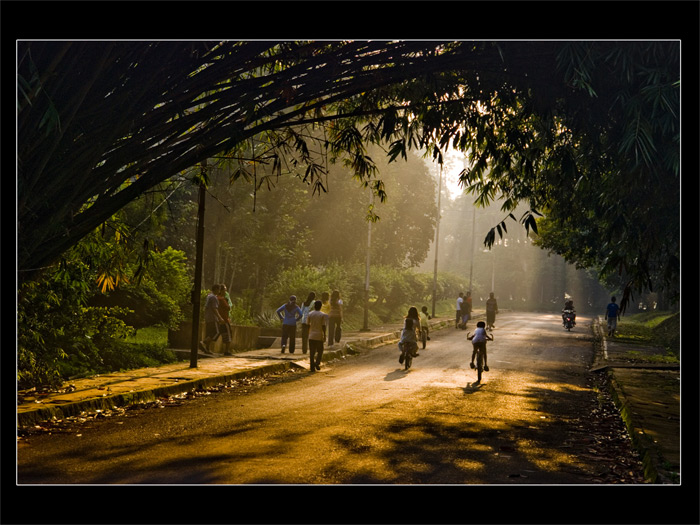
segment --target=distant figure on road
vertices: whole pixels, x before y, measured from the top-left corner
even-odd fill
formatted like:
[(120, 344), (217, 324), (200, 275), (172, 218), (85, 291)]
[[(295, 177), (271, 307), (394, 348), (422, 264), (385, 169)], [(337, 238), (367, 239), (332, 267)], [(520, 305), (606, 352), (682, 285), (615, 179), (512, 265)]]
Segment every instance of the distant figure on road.
[(295, 351), (296, 325), (302, 316), (301, 310), (296, 303), (297, 297), (293, 295), (289, 297), (289, 301), (277, 309), (276, 312), (278, 316), (283, 323), (282, 326), (281, 353), (285, 353), (287, 342), (289, 339), (289, 353), (293, 354)]
[(464, 331), (467, 326), (467, 321), (471, 319), (472, 313), (472, 301), (471, 292), (467, 292), (466, 296), (462, 303), (462, 307), (461, 314), (462, 312), (461, 323), (461, 327)]
[(608, 337), (613, 337), (617, 326), (617, 321), (619, 317), (620, 309), (619, 305), (616, 304), (616, 298), (614, 295), (611, 299), (611, 303), (608, 304), (606, 310), (605, 319), (607, 320), (608, 332)]
[(302, 350), (303, 354), (307, 354), (308, 346), (309, 328), (308, 317), (309, 313), (313, 310), (314, 306), (315, 292), (310, 292), (307, 297), (306, 301), (303, 302), (301, 307), (302, 315), (301, 321), (302, 333)]
[(214, 284), (210, 292), (206, 298), (204, 310), (205, 330), (205, 339), (199, 343), (199, 349), (206, 353), (210, 353), (209, 349), (211, 342), (215, 340), (219, 334), (219, 325), (224, 322), (219, 312), (219, 302), (217, 296), (220, 286), (219, 284)]
[(486, 302), (486, 324), (489, 330), (493, 330), (495, 321), (495, 317), (498, 312), (497, 302), (492, 291), (489, 298)]
[(573, 318), (573, 324), (575, 327), (576, 323), (575, 321), (576, 317), (573, 299), (568, 299), (565, 303), (564, 307), (562, 311), (562, 321), (565, 326), (565, 312), (569, 310), (572, 314)]
[(329, 318), (328, 341), (328, 346), (332, 347), (335, 342), (339, 342), (341, 338), (342, 310), (343, 301), (341, 300), (339, 291), (335, 290), (332, 293), (329, 300), (330, 306), (330, 310), (328, 314)]
[[(227, 291), (227, 287), (222, 283), (219, 287), (219, 292), (217, 293), (218, 307), (219, 313), (223, 321), (219, 325), (219, 331), (222, 338), (223, 350), (224, 355), (230, 355), (230, 346), (232, 339), (232, 332), (230, 320), (230, 304), (226, 297)], [(218, 339), (218, 336), (213, 339)]]
[(432, 318), (428, 313), (428, 306), (423, 306), (419, 315), (421, 325), (421, 329), (426, 335), (426, 340), (430, 340), (429, 333), (429, 325), (428, 321)]
[(321, 312), (326, 314), (330, 314), (330, 296), (328, 292), (322, 292), (321, 297), (322, 305)]
[(320, 365), (323, 353), (323, 347), (326, 336), (326, 332), (329, 318), (327, 314), (321, 312), (322, 301), (318, 300), (313, 303), (313, 309), (308, 315), (309, 332), (308, 341), (309, 347), (310, 367), (311, 371), (320, 370)]
[(404, 321), (404, 325), (398, 345), (401, 352), (399, 359), (399, 363), (403, 363), (404, 353), (404, 347), (408, 351), (412, 352), (412, 356), (416, 357), (420, 355), (417, 352), (418, 345), (417, 338), (421, 331), (421, 325), (417, 308), (415, 307), (410, 307)]
[(463, 298), (463, 294), (464, 293), (460, 292), (456, 303), (456, 323), (455, 328), (459, 329), (461, 324), (462, 316), (462, 307), (464, 299)]
[(467, 334), (467, 339), (472, 341), (473, 346), (473, 350), (471, 358), (470, 367), (474, 370), (474, 361), (479, 348), (483, 349), (484, 365), (484, 371), (489, 371), (487, 364), (487, 359), (486, 344), (487, 340), (493, 340), (493, 337), (487, 334), (485, 328), (486, 324), (482, 321), (478, 321), (474, 335)]

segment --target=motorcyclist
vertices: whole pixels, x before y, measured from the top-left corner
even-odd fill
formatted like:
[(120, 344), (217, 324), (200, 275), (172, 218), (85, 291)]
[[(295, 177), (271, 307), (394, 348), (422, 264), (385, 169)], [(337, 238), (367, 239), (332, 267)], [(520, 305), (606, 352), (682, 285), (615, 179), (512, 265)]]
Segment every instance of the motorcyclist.
[(565, 327), (566, 321), (565, 317), (567, 312), (571, 312), (573, 324), (575, 327), (576, 323), (576, 316), (573, 299), (569, 298), (565, 303), (564, 307), (562, 310), (562, 322)]

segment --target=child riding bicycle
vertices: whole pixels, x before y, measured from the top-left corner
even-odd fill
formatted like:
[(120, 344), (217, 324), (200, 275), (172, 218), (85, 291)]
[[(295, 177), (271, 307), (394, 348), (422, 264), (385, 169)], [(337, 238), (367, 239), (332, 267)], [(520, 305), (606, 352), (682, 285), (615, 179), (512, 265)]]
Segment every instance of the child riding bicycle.
[(493, 341), (493, 337), (488, 335), (486, 331), (486, 324), (482, 321), (478, 321), (474, 335), (467, 334), (467, 339), (472, 341), (473, 346), (473, 350), (471, 358), (470, 366), (473, 370), (475, 368), (474, 361), (475, 358), (479, 349), (483, 350), (484, 371), (489, 371), (487, 364), (487, 359), (486, 344), (487, 340)]

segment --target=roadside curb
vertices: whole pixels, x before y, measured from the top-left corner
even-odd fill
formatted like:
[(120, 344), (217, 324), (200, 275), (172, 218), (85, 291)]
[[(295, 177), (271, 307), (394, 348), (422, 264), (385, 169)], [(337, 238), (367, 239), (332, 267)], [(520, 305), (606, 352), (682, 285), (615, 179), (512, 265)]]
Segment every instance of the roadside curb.
[[(59, 419), (155, 401), (161, 398), (213, 387), (227, 382), (289, 371), (293, 369), (308, 370), (308, 355), (300, 354), (297, 360), (272, 355), (257, 357), (244, 356), (245, 352), (238, 352), (225, 359), (239, 359), (241, 365), (229, 363), (228, 367), (215, 369), (211, 371), (199, 368), (188, 368), (182, 363), (120, 373), (99, 377), (93, 381), (100, 393), (76, 399), (79, 392), (63, 392), (35, 401), (36, 407), (26, 403), (17, 407), (17, 428), (32, 426), (51, 419)], [(354, 333), (338, 347), (325, 348), (322, 361), (327, 362), (358, 354), (367, 350), (391, 344), (399, 340), (401, 329), (365, 337), (362, 333)], [(438, 330), (449, 325), (449, 320), (431, 323), (431, 330)], [(213, 362), (221, 356), (208, 357), (203, 363)], [(127, 387), (121, 386), (128, 383)]]
[(627, 377), (628, 371), (635, 371), (652, 373), (672, 373), (680, 370), (680, 365), (652, 364), (654, 363), (635, 364), (621, 363), (609, 360), (607, 352), (607, 340), (599, 315), (592, 320), (595, 343), (595, 352), (594, 361), (589, 370), (596, 373), (604, 372), (609, 382), (611, 397), (620, 414), (633, 446), (639, 454), (642, 461), (644, 477), (650, 484), (675, 484), (674, 474), (663, 467), (666, 462), (661, 444), (650, 436), (648, 430), (639, 422), (633, 402), (626, 392), (622, 376)]
[(113, 394), (105, 394), (101, 397), (95, 397), (58, 405), (40, 407), (17, 412), (17, 427), (23, 427), (30, 426), (49, 419), (62, 419), (88, 412), (111, 410), (115, 408), (156, 401), (160, 398), (215, 386), (219, 383), (286, 371), (296, 366), (293, 362), (287, 361), (264, 365), (246, 370), (237, 370), (227, 374), (216, 375), (186, 379), (164, 386), (149, 386), (128, 392)]

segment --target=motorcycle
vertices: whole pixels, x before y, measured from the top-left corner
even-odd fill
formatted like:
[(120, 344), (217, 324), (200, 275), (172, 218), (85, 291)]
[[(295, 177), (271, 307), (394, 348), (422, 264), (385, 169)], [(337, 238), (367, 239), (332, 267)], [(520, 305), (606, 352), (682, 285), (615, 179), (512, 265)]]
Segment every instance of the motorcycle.
[(575, 325), (575, 315), (573, 311), (567, 309), (563, 311), (563, 322), (564, 328), (570, 331)]

